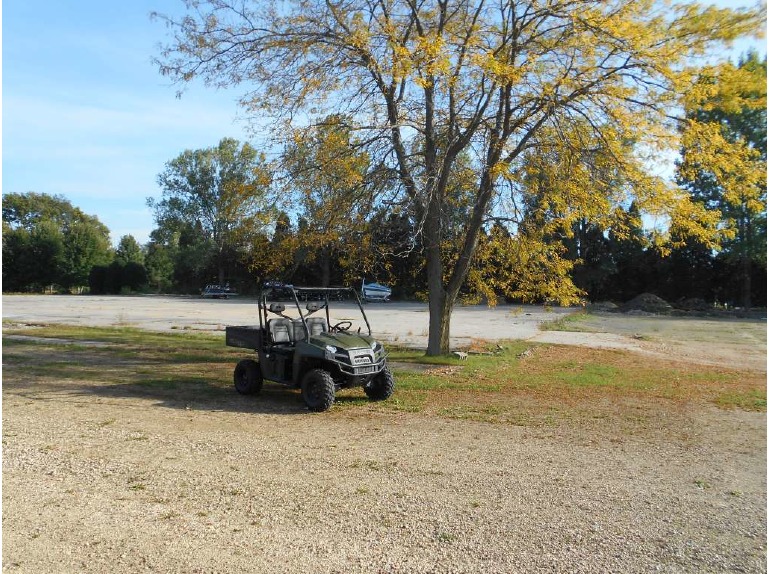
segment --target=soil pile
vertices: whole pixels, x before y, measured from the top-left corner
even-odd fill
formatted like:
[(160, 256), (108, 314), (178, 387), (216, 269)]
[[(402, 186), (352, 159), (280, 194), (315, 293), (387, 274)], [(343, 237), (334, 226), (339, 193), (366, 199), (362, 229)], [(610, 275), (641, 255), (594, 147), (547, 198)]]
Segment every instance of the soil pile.
[(630, 312), (635, 311), (640, 312), (660, 314), (670, 313), (673, 308), (670, 304), (661, 298), (653, 294), (647, 293), (643, 293), (634, 298), (623, 305), (619, 309), (623, 312)]

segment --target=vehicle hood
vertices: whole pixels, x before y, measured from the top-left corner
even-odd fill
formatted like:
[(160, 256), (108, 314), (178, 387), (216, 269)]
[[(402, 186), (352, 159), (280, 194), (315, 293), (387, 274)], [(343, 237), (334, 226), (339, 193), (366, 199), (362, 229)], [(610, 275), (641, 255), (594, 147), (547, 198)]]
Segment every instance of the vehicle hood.
[(331, 345), (340, 349), (347, 349), (370, 348), (374, 340), (372, 337), (355, 333), (348, 333), (343, 332), (339, 333), (325, 333), (311, 338), (311, 343), (316, 345), (323, 346)]

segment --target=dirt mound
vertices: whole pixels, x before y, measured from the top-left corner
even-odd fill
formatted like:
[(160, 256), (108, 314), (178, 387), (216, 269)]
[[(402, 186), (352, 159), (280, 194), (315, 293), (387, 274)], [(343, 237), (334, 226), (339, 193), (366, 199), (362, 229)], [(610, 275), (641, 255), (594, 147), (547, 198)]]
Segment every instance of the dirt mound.
[(669, 313), (674, 309), (670, 304), (661, 298), (653, 294), (647, 293), (643, 293), (629, 301), (620, 307), (620, 310), (624, 312), (637, 311), (659, 314), (664, 313)]

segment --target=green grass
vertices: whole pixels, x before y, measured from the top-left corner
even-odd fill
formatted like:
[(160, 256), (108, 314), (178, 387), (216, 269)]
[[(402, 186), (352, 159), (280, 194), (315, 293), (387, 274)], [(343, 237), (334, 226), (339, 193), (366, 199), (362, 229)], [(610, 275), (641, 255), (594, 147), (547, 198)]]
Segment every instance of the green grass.
[(37, 325), (30, 327), (15, 327), (12, 322), (4, 321), (3, 328), (3, 334), (21, 334), (36, 337), (46, 337), (73, 340), (73, 344), (80, 344), (84, 341), (96, 341), (106, 343), (112, 343), (130, 347), (136, 346), (145, 348), (150, 346), (165, 350), (180, 347), (217, 350), (222, 346), (224, 339), (224, 333), (218, 334), (184, 331), (161, 332), (149, 331), (133, 327), (90, 327), (54, 324), (44, 325)]
[(589, 319), (589, 315), (584, 311), (577, 311), (550, 321), (546, 321), (540, 324), (539, 329), (545, 331), (558, 331), (581, 332), (596, 332), (596, 329), (589, 325), (584, 324)]
[(458, 365), (462, 363), (459, 358), (453, 355), (433, 356), (429, 357), (425, 355), (424, 351), (414, 349), (399, 347), (390, 347), (388, 350), (388, 356), (389, 360), (394, 361), (424, 365)]
[[(466, 362), (446, 357), (431, 361), (438, 366), (422, 372), (397, 370), (399, 396), (412, 406), (454, 418), (527, 424), (549, 425), (558, 419), (563, 419), (574, 403), (608, 402), (618, 404), (625, 402), (711, 403), (719, 407), (758, 411), (766, 411), (766, 392), (763, 374), (695, 365), (675, 364), (622, 351), (555, 346), (535, 346), (525, 358), (521, 352), (527, 348), (526, 343), (514, 341), (505, 343), (503, 351), (493, 355), (470, 356)], [(411, 355), (412, 361), (419, 362), (419, 357)]]
[(589, 363), (580, 365), (564, 365), (557, 375), (557, 379), (567, 386), (574, 387), (624, 386), (624, 383), (627, 379), (626, 374), (616, 367), (604, 364)]
[[(243, 351), (224, 346), (224, 333), (216, 334), (193, 332), (153, 332), (130, 327), (88, 327), (61, 325), (36, 326), (31, 328), (10, 328), (4, 324), (3, 334), (70, 340), (72, 344), (66, 344), (67, 353), (100, 353), (112, 357), (119, 357), (126, 360), (140, 356), (146, 361), (160, 360), (164, 362), (169, 359), (179, 362), (230, 362), (233, 356), (242, 355)], [(56, 348), (62, 347), (62, 343), (58, 341), (49, 343), (41, 341), (8, 339), (4, 337), (3, 343), (8, 346), (33, 345)], [(103, 343), (109, 345), (105, 347), (91, 346), (89, 342)]]
[[(621, 351), (532, 344), (520, 341), (505, 341), (502, 345), (477, 343), (477, 350), (486, 354), (471, 354), (465, 361), (453, 356), (427, 357), (420, 351), (398, 348), (388, 349), (396, 381), (396, 392), (389, 400), (371, 404), (360, 389), (341, 390), (333, 411), (364, 414), (373, 411), (417, 413), (448, 418), (530, 426), (547, 427), (573, 420), (605, 421), (620, 418), (642, 422), (666, 404), (678, 409), (683, 404), (710, 404), (725, 409), (766, 411), (765, 377), (760, 373), (671, 363)], [(164, 403), (182, 408), (191, 402), (213, 408), (267, 405), (271, 408), (297, 410), (303, 408), (297, 392), (267, 383), (260, 398), (238, 396), (232, 389), (232, 370), (239, 359), (249, 355), (248, 350), (225, 347), (223, 335), (182, 332), (154, 333), (128, 327), (110, 328), (54, 326), (26, 328), (7, 327), (4, 331), (4, 390), (33, 394), (40, 389), (159, 399)], [(70, 340), (67, 344), (7, 339), (9, 333)], [(91, 346), (88, 341), (105, 342), (108, 346)]]
[(766, 412), (767, 406), (767, 402), (766, 391), (762, 389), (752, 389), (742, 392), (736, 392), (731, 390), (727, 390), (716, 397), (714, 401), (718, 406), (725, 408), (738, 408), (742, 410)]

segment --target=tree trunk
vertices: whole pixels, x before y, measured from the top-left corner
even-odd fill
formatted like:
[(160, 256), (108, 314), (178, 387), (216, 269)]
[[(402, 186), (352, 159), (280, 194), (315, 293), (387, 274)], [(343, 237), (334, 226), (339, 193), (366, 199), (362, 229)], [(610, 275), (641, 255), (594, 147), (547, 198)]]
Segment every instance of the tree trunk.
[(750, 249), (751, 233), (750, 222), (747, 215), (741, 226), (741, 232), (743, 235), (741, 243), (741, 257), (740, 266), (742, 278), (741, 285), (741, 305), (745, 311), (749, 311), (752, 305), (751, 286), (751, 247)]
[(452, 306), (448, 301), (444, 292), (439, 296), (431, 296), (429, 303), (429, 338), (426, 356), (434, 356), (448, 354), (449, 350), (449, 337)]
[(445, 289), (443, 273), (444, 269), (441, 252), (441, 230), (440, 207), (438, 199), (432, 199), (429, 205), (424, 228), (424, 235), (426, 252), (427, 279), (429, 303), (429, 322), (428, 345), (426, 353), (430, 357), (449, 353), (449, 335), (450, 321), (454, 300)]
[(429, 317), (428, 345), (426, 354), (431, 357), (449, 353), (449, 338), (451, 314), (454, 302), (449, 298), (442, 281), (440, 271), (440, 259), (438, 267), (432, 260), (433, 259), (429, 254), (427, 263), (428, 271)]
[[(445, 283), (444, 268), (441, 255), (442, 226), (440, 197), (443, 197), (448, 175), (439, 180), (438, 191), (432, 194), (433, 198), (429, 204), (424, 226), (424, 236), (426, 243), (427, 276), (429, 300), (429, 334), (427, 356), (449, 354), (449, 338), (451, 314), (461, 287), (467, 276), (476, 247), (484, 215), (492, 195), (492, 182), (486, 170), (480, 184), (478, 200), (474, 206), (465, 231), (465, 237), (457, 260), (451, 270), (449, 281)], [(491, 156), (490, 165), (494, 165), (497, 156)]]
[(321, 278), (321, 287), (329, 287), (331, 278), (331, 256), (329, 247), (322, 247), (320, 256)]

